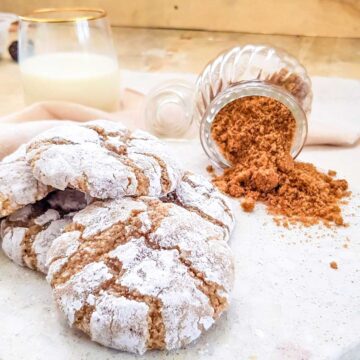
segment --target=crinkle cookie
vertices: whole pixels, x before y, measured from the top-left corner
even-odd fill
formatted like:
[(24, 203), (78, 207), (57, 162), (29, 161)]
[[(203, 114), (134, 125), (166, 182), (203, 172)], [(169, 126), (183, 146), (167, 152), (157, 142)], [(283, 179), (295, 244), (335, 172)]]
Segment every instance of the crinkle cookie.
[(23, 207), (29, 204), (31, 204), (45, 197), (52, 189), (48, 186), (41, 183), (33, 176), (31, 167), (27, 163), (25, 159), (25, 146), (22, 146), (12, 154), (4, 158), (0, 163), (0, 218), (6, 216)]
[(203, 176), (189, 172), (185, 172), (176, 189), (165, 197), (161, 198), (163, 202), (172, 202), (187, 209), (188, 210), (197, 214), (207, 220), (223, 229), (224, 239), (228, 240), (234, 227), (235, 221), (234, 215), (231, 209), (229, 202), (224, 195), (223, 195)]
[(199, 337), (201, 333), (210, 328), (228, 306), (233, 280), (233, 262), (230, 249), (223, 239), (223, 232), (221, 228), (197, 214), (172, 203), (164, 203), (157, 199), (146, 197), (141, 197), (94, 202), (73, 216), (72, 223), (62, 235), (55, 240), (48, 254), (49, 273), (47, 278), (53, 289), (54, 298), (69, 324), (89, 335), (93, 341), (117, 349), (142, 354), (149, 349), (175, 349), (185, 346)]
[(6, 255), (12, 260), (19, 265), (28, 267), (41, 272), (47, 273), (46, 261), (47, 257), (47, 253), (54, 239), (61, 235), (67, 225), (71, 223), (72, 215), (72, 211), (77, 211), (85, 207), (89, 201), (84, 194), (75, 190), (67, 190), (63, 191), (57, 191), (48, 195), (48, 197), (34, 204), (28, 205), (10, 215), (1, 222), (1, 229), (0, 233), (2, 240), (2, 247)]
[(182, 173), (175, 161), (168, 155), (168, 151), (162, 143), (151, 135), (141, 131), (132, 132), (120, 124), (108, 121), (99, 120), (90, 122), (83, 125), (67, 125), (51, 129), (35, 137), (27, 146), (27, 159), (31, 166), (35, 177), (41, 182), (61, 190), (67, 187), (74, 188), (99, 199), (146, 195), (156, 197), (165, 195), (175, 189)]

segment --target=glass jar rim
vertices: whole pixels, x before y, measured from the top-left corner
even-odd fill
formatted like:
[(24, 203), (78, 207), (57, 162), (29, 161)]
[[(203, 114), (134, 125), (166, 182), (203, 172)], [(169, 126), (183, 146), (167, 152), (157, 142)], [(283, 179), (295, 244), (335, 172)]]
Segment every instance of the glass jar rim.
[(221, 153), (215, 142), (211, 137), (211, 129), (212, 123), (219, 111), (225, 106), (231, 102), (241, 98), (252, 96), (262, 96), (272, 98), (282, 103), (291, 111), (296, 123), (296, 130), (292, 147), (291, 154), (294, 159), (298, 156), (304, 147), (308, 131), (308, 124), (306, 114), (296, 99), (292, 95), (285, 91), (280, 86), (257, 80), (250, 80), (237, 83), (224, 91), (212, 100), (205, 113), (201, 121), (200, 128), (200, 138), (203, 149), (213, 163), (217, 166), (223, 168), (231, 166)]
[[(42, 8), (35, 10), (29, 14), (24, 16), (19, 16), (20, 20), (29, 22), (48, 23), (63, 23), (70, 22), (96, 20), (101, 18), (106, 17), (107, 13), (104, 9), (97, 8), (75, 7), (66, 7), (62, 8)], [(80, 13), (76, 15), (68, 17), (59, 15), (63, 13)], [(58, 16), (55, 15), (57, 12)]]

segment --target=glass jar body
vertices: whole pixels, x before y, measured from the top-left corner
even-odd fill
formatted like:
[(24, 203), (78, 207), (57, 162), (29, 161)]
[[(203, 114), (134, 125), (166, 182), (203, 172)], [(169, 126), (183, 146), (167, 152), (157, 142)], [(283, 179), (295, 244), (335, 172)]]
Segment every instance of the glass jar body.
[(192, 137), (198, 125), (200, 129), (200, 139), (204, 150), (215, 165), (223, 167), (229, 166), (228, 162), (221, 155), (211, 137), (211, 125), (217, 113), (230, 102), (239, 98), (247, 96), (266, 96), (274, 99), (282, 103), (290, 109), (296, 121), (296, 131), (291, 152), (293, 158), (297, 156), (305, 143), (307, 132), (307, 119), (311, 110), (312, 99), (311, 82), (306, 70), (296, 59), (283, 50), (266, 45), (253, 45), (249, 44), (232, 48), (220, 54), (205, 67), (199, 76), (194, 87), (192, 83), (185, 83), (181, 81), (174, 81), (165, 83), (153, 89), (147, 97), (145, 109), (145, 122), (149, 131), (166, 138), (188, 139)]
[(305, 142), (307, 134), (307, 118), (311, 111), (312, 98), (311, 81), (305, 68), (293, 57), (283, 50), (265, 45), (246, 45), (235, 47), (224, 52), (209, 63), (204, 69), (198, 78), (194, 96), (194, 113), (193, 118), (200, 126), (200, 139), (204, 150), (214, 164), (221, 167), (228, 167), (229, 163), (224, 159), (211, 136), (211, 125), (217, 114), (225, 105), (237, 99), (248, 96), (263, 96), (272, 98), (284, 104), (292, 113), (296, 122), (296, 128), (291, 153), (294, 158), (299, 154)]

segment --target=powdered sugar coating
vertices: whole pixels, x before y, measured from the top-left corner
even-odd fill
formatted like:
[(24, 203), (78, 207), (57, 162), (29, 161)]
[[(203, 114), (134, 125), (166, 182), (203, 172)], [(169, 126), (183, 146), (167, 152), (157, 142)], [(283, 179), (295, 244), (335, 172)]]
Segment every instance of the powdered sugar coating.
[(105, 136), (114, 136), (118, 138), (123, 140), (123, 143), (125, 143), (126, 138), (130, 135), (131, 131), (122, 124), (118, 122), (115, 122), (103, 120), (93, 120), (86, 123), (85, 124), (86, 128), (92, 129), (98, 132), (102, 132), (104, 137)]
[(55, 240), (48, 254), (49, 269), (48, 280), (52, 285), (55, 298), (70, 324), (86, 332), (94, 340), (104, 345), (131, 352), (143, 353), (150, 348), (176, 349), (184, 346), (198, 338), (203, 331), (207, 330), (227, 307), (232, 284), (233, 268), (231, 252), (223, 237), (221, 229), (200, 216), (174, 204), (162, 202), (155, 198), (140, 197), (95, 202), (73, 216), (73, 224), (68, 231)]
[[(2, 247), (6, 255), (17, 264), (23, 266), (45, 273), (47, 272), (46, 262), (47, 258), (47, 253), (52, 243), (63, 231), (66, 226), (72, 221), (69, 217), (60, 220), (60, 214), (56, 211), (51, 209), (31, 221), (27, 227), (17, 225), (16, 222), (12, 223), (8, 220), (3, 220), (4, 224), (2, 227)], [(30, 244), (26, 243), (31, 240)]]
[(66, 232), (54, 240), (47, 254), (47, 259), (46, 264), (48, 268), (47, 280), (50, 282), (52, 278), (61, 268), (66, 263), (68, 258), (76, 252), (79, 248), (80, 244), (81, 232), (77, 231), (70, 232)]
[[(231, 213), (224, 202), (203, 179), (194, 177), (189, 181), (190, 173), (185, 176), (162, 144), (154, 137), (142, 131), (130, 131), (121, 125), (104, 121), (94, 121), (80, 126), (70, 125), (50, 130), (39, 135), (26, 146), (26, 161), (21, 150), (24, 161), (38, 180), (58, 189), (74, 188), (90, 196), (83, 204), (93, 203), (78, 212), (67, 215), (69, 211), (77, 211), (77, 194), (75, 190), (59, 191), (46, 197), (47, 204), (43, 210), (30, 206), (21, 209), (2, 223), (5, 250), (17, 263), (48, 273), (47, 280), (52, 284), (54, 297), (61, 311), (65, 313), (68, 323), (86, 332), (93, 340), (110, 347), (141, 354), (150, 349), (177, 349), (195, 340), (210, 327), (227, 307), (233, 279), (233, 264), (230, 250), (225, 241), (231, 230)], [(126, 195), (142, 195), (163, 196), (175, 190), (176, 200), (173, 204), (148, 197), (127, 198)], [(94, 202), (92, 197), (117, 199)], [(10, 162), (18, 158), (14, 155), (4, 161)], [(62, 195), (68, 192), (68, 199)], [(75, 197), (69, 195), (75, 191)]]
[(106, 346), (134, 353), (144, 354), (146, 350), (146, 340), (148, 337), (148, 315), (149, 307), (144, 303), (130, 300), (123, 296), (115, 296), (103, 291), (94, 304), (96, 309), (92, 315), (90, 322), (90, 331), (92, 340)]
[[(13, 228), (9, 227), (5, 229), (2, 246), (5, 253), (9, 258), (19, 265), (26, 266), (32, 269), (45, 273), (47, 272), (46, 262), (48, 249), (49, 249), (54, 239), (56, 239), (63, 231), (66, 225), (71, 222), (70, 217), (49, 222), (49, 224), (44, 224), (44, 230), (32, 236), (31, 250), (35, 259), (35, 266), (32, 261), (25, 256), (26, 251), (25, 248), (24, 243), (29, 232), (28, 228), (17, 227)], [(11, 251), (7, 250), (11, 247)], [(18, 236), (21, 234), (21, 238)]]
[(48, 251), (52, 244), (55, 239), (62, 234), (67, 225), (71, 222), (71, 216), (64, 217), (66, 218), (51, 221), (45, 229), (36, 235), (32, 245), (32, 249), (35, 254), (36, 258), (36, 269), (42, 273), (46, 274), (48, 270), (47, 265), (47, 261)]
[(148, 193), (149, 195), (154, 194), (162, 194), (162, 174), (161, 167), (156, 159), (139, 153), (133, 153), (130, 151), (127, 156), (132, 161), (138, 165), (142, 170), (146, 178), (149, 179), (149, 186)]
[(42, 182), (62, 190), (69, 186), (89, 194), (90, 196), (98, 198), (115, 198), (127, 194), (135, 194), (137, 186), (137, 180), (131, 168), (119, 161), (117, 156), (114, 156), (107, 150), (94, 143), (85, 143), (81, 144), (69, 144), (48, 146), (39, 154), (37, 150), (28, 152), (28, 159), (39, 158), (33, 162), (33, 172), (35, 177)]
[(118, 247), (108, 255), (117, 258), (123, 265), (125, 272), (121, 278), (116, 281), (132, 290), (136, 290), (143, 294), (158, 297), (162, 303), (162, 311), (166, 333), (166, 345), (168, 350), (179, 348), (196, 339), (201, 333), (201, 329), (200, 324), (207, 324), (206, 330), (210, 325), (214, 323), (214, 311), (210, 305), (207, 297), (197, 287), (201, 285), (199, 281), (191, 277), (186, 267), (179, 259), (179, 254), (177, 250), (155, 250), (148, 247), (145, 242), (144, 238), (139, 238)]
[(59, 212), (53, 209), (49, 209), (44, 213), (34, 219), (34, 222), (36, 225), (43, 226), (50, 222), (55, 221), (60, 219), (60, 215)]
[(144, 212), (147, 208), (144, 202), (134, 200), (133, 198), (124, 198), (114, 201), (98, 201), (90, 205), (75, 215), (73, 221), (84, 228), (81, 236), (86, 239), (98, 234), (108, 229), (119, 222), (126, 223), (131, 218), (133, 211)]
[(230, 292), (233, 280), (229, 274), (232, 274), (232, 259), (229, 255), (229, 248), (225, 241), (222, 241), (222, 232), (219, 227), (205, 220), (198, 215), (190, 212), (185, 209), (178, 206), (169, 206), (167, 215), (162, 221), (159, 227), (148, 236), (150, 240), (163, 248), (172, 248), (177, 246), (186, 259), (190, 261), (197, 270), (203, 273), (206, 279), (220, 284), (225, 288), (227, 293)]
[(51, 190), (51, 188), (41, 183), (33, 176), (31, 168), (27, 163), (25, 159), (25, 146), (22, 146), (12, 154), (4, 158), (0, 163), (0, 218), (6, 216), (23, 207), (29, 204), (31, 204), (45, 197)]
[(107, 267), (102, 261), (89, 264), (71, 278), (68, 282), (57, 287), (53, 293), (56, 301), (60, 308), (65, 314), (70, 325), (73, 324), (75, 319), (75, 314), (87, 301), (88, 297), (91, 297), (92, 292), (107, 280), (111, 279), (112, 276)]
[(185, 172), (176, 189), (163, 200), (173, 202), (184, 207), (190, 211), (194, 212), (210, 221), (223, 229), (225, 239), (228, 240), (234, 227), (235, 222), (235, 218), (229, 202), (224, 195), (217, 190), (214, 185), (203, 176), (189, 172)]
[(25, 237), (27, 229), (22, 227), (18, 227), (7, 231), (3, 230), (2, 241), (2, 248), (5, 254), (17, 264), (21, 266), (24, 266), (23, 256), (21, 248), (21, 245)]
[(120, 124), (100, 120), (78, 125), (65, 125), (44, 132), (33, 139), (27, 146), (27, 153), (26, 158), (31, 165), (34, 176), (43, 183), (62, 190), (69, 187), (82, 191), (93, 197), (101, 199), (143, 195), (158, 196), (165, 195), (176, 187), (182, 173), (179, 167), (173, 159), (167, 155), (167, 148), (156, 139), (146, 134), (132, 133)]
[(4, 157), (1, 161), (3, 163), (10, 163), (21, 159), (25, 157), (26, 151), (26, 145), (24, 144), (22, 144), (12, 153)]
[[(1, 229), (2, 247), (6, 255), (12, 260), (19, 265), (28, 267), (46, 274), (47, 272), (47, 254), (54, 240), (62, 234), (67, 225), (71, 224), (72, 215), (67, 212), (81, 209), (85, 206), (84, 195), (79, 193), (75, 195), (73, 190), (67, 190), (63, 192), (57, 192), (32, 205), (28, 205), (15, 212), (1, 222)], [(67, 195), (72, 199), (71, 203), (67, 206), (66, 201)], [(48, 202), (48, 199), (61, 199), (61, 201), (55, 201)], [(56, 205), (57, 210), (51, 208), (51, 204)], [(74, 198), (79, 199), (76, 205)], [(64, 204), (64, 208), (60, 207)]]
[[(128, 147), (127, 152), (129, 155), (134, 154), (143, 154), (149, 157), (153, 157), (161, 160), (166, 168), (166, 169), (170, 184), (173, 184), (170, 191), (174, 190), (182, 176), (182, 172), (174, 158), (169, 155), (169, 150), (155, 137), (141, 130), (135, 130), (131, 135), (127, 143)], [(159, 193), (157, 194), (148, 193), (147, 195), (152, 196), (159, 196)]]

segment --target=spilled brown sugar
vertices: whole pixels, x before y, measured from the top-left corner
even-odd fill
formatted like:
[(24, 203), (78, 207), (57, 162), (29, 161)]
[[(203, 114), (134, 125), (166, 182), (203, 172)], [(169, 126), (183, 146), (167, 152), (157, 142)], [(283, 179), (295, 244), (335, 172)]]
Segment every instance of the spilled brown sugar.
[(212, 165), (208, 165), (206, 168), (206, 169), (209, 174), (213, 174), (215, 171), (214, 167)]
[(252, 212), (254, 210), (255, 204), (255, 200), (252, 198), (244, 198), (241, 203), (241, 206), (245, 212)]
[(219, 176), (214, 175), (213, 181), (216, 186), (225, 193), (233, 197), (240, 198), (245, 197), (245, 206), (241, 205), (245, 211), (252, 211), (253, 206), (248, 206), (249, 200), (265, 202), (269, 213), (285, 218), (284, 224), (299, 222), (307, 226), (322, 222), (328, 225), (344, 225), (340, 204), (341, 199), (349, 194), (347, 181), (334, 179), (336, 173), (332, 170), (328, 174), (320, 173), (313, 164), (294, 161), (291, 155), (291, 148), (296, 128), (296, 122), (290, 110), (280, 102), (271, 98), (260, 96), (251, 96), (235, 100), (221, 109), (214, 120), (211, 131), (212, 137), (223, 155), (232, 165)]

